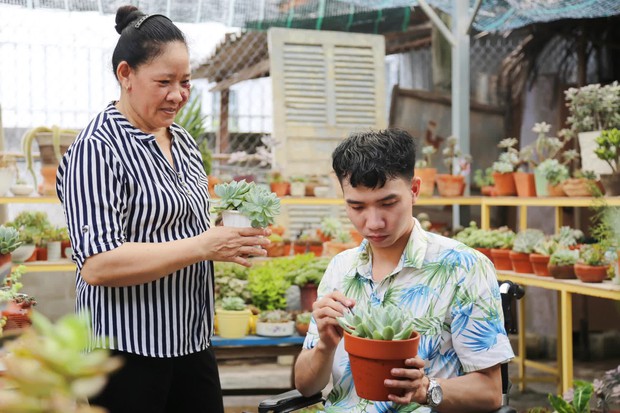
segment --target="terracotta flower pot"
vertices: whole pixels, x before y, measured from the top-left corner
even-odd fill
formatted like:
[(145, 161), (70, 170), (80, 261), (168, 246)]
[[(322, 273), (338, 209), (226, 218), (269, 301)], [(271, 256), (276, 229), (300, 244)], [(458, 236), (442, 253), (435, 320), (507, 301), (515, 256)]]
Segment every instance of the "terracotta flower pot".
[(607, 278), (607, 271), (609, 267), (608, 265), (599, 266), (595, 266), (578, 263), (574, 265), (575, 274), (582, 282), (589, 283), (600, 283)]
[(284, 256), (284, 250), (285, 250), (283, 242), (273, 242), (267, 247), (265, 247), (267, 254), (268, 257), (279, 257)]
[(481, 194), (484, 196), (493, 196), (496, 194), (494, 193), (495, 189), (494, 186), (484, 186), (482, 187), (481, 188)]
[(447, 197), (455, 197), (462, 196), (465, 187), (464, 176), (460, 175), (438, 174), (436, 178), (437, 185), (438, 191), (440, 196)]
[(296, 330), (299, 335), (303, 337), (304, 335), (305, 337), (307, 333), (309, 328), (309, 324), (307, 323), (302, 323), (296, 322), (295, 327)]
[(344, 346), (349, 355), (352, 374), (356, 392), (359, 397), (369, 400), (380, 401), (388, 401), (388, 394), (399, 394), (398, 389), (384, 387), (384, 380), (393, 377), (390, 372), (394, 368), (405, 368), (404, 360), (417, 356), (420, 337), (419, 333), (414, 332), (410, 339), (389, 341), (361, 338), (353, 336), (345, 331), (344, 340)]
[(514, 175), (513, 173), (500, 173), (494, 172), (493, 176), (495, 184), (495, 194), (498, 196), (511, 196), (516, 194), (516, 189)]
[(551, 256), (533, 253), (529, 257), (531, 262), (534, 274), (541, 276), (550, 276), (549, 272), (548, 267), (550, 257)]
[(275, 193), (278, 197), (283, 197), (289, 194), (290, 188), (290, 183), (288, 182), (272, 182), (271, 184), (270, 182), (270, 187), (271, 191)]
[(512, 265), (509, 254), (510, 254), (510, 250), (506, 249), (496, 249), (491, 249), (491, 253), (496, 270), (506, 270), (513, 271)]
[(509, 255), (512, 266), (513, 271), (520, 273), (533, 273), (533, 268), (529, 258), (530, 254), (517, 252), (513, 251), (509, 251)]
[(535, 178), (533, 173), (521, 172), (514, 172), (514, 177), (516, 192), (519, 197), (532, 197), (536, 196)]
[(333, 257), (338, 254), (348, 249), (353, 248), (357, 246), (357, 244), (353, 242), (343, 243), (332, 240), (323, 243), (323, 250), (326, 256)]
[(600, 181), (596, 181), (583, 178), (571, 178), (566, 180), (563, 184), (563, 189), (566, 195), (570, 197), (588, 197), (593, 196), (596, 191), (596, 187), (603, 195), (606, 191)]
[(436, 178), (437, 172), (437, 168), (416, 168), (415, 171), (415, 175), (419, 177), (421, 180), (420, 192), (419, 195), (424, 197), (428, 197), (433, 196)]
[(493, 257), (491, 253), (491, 249), (489, 248), (473, 248), (476, 250), (482, 253), (483, 254), (493, 262)]
[(548, 184), (548, 196), (553, 197), (565, 197), (566, 195), (564, 192), (562, 184), (554, 185)]
[(574, 265), (566, 265), (560, 266), (549, 264), (548, 267), (550, 275), (554, 278), (559, 279), (575, 279), (576, 277), (574, 267)]

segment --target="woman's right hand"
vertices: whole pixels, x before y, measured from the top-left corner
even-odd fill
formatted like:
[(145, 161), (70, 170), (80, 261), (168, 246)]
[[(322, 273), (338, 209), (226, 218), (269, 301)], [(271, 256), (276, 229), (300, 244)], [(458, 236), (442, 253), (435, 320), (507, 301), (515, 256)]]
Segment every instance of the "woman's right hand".
[(266, 256), (267, 252), (262, 247), (269, 245), (270, 241), (266, 237), (272, 233), (269, 229), (257, 228), (247, 228), (216, 226), (204, 232), (198, 237), (204, 252), (205, 260), (234, 262), (247, 267), (251, 266), (248, 256)]
[(347, 312), (355, 305), (355, 301), (347, 297), (339, 291), (334, 291), (324, 296), (318, 301), (313, 304), (313, 317), (316, 322), (320, 338), (319, 345), (324, 347), (329, 350), (334, 350), (337, 346), (342, 338), (343, 334), (343, 330), (338, 323), (337, 318), (344, 315)]

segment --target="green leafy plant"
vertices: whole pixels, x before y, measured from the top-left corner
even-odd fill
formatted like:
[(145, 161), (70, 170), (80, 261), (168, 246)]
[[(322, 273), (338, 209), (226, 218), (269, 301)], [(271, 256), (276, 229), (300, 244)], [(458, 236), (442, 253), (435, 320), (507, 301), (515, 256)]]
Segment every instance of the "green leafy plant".
[(200, 94), (195, 94), (190, 100), (178, 113), (175, 118), (175, 122), (186, 130), (195, 140), (201, 155), (202, 163), (206, 174), (209, 175), (212, 169), (212, 154), (208, 146), (208, 141), (203, 137), (206, 131), (205, 120), (207, 116), (202, 114), (202, 106)]
[(413, 318), (411, 314), (404, 310), (393, 305), (388, 305), (384, 306), (370, 306), (366, 308), (355, 307), (343, 316), (337, 318), (339, 325), (346, 331), (354, 336), (379, 340), (405, 340), (410, 338), (414, 330), (413, 325)]
[(283, 175), (280, 171), (271, 171), (267, 176), (269, 184), (270, 183), (279, 183), (286, 182), (286, 180)]
[(291, 321), (292, 317), (290, 313), (286, 311), (282, 310), (271, 310), (265, 311), (259, 314), (259, 322), (276, 323), (285, 323)]
[(47, 213), (40, 211), (22, 211), (11, 221), (7, 222), (5, 226), (14, 228), (19, 231), (21, 244), (33, 244), (40, 245), (44, 233), (51, 225), (48, 218)]
[(221, 198), (214, 207), (214, 212), (220, 212), (226, 210), (234, 210), (238, 211), (249, 218), (253, 227), (259, 227), (263, 228), (274, 223), (276, 215), (280, 214), (280, 200), (275, 194), (260, 186), (258, 186), (253, 182), (248, 183), (244, 180), (240, 180), (216, 185), (214, 191)]
[(330, 260), (329, 258), (319, 258), (314, 260), (307, 265), (301, 267), (292, 273), (290, 277), (293, 277), (293, 284), (301, 287), (309, 284), (313, 284), (318, 285), (322, 279)]
[(534, 247), (540, 242), (544, 240), (544, 234), (541, 230), (535, 229), (526, 229), (521, 231), (515, 236), (512, 250), (516, 252), (529, 254), (534, 252)]
[(246, 309), (247, 307), (243, 298), (239, 297), (224, 297), (222, 300), (222, 307), (224, 310), (231, 311), (242, 311)]
[(22, 265), (13, 268), (9, 274), (4, 280), (0, 289), (0, 303), (4, 302), (13, 301), (17, 300), (20, 295), (19, 291), (22, 289), (23, 285), (20, 281), (23, 275), (27, 270), (26, 266)]
[(594, 151), (598, 158), (608, 163), (612, 170), (612, 174), (620, 174), (620, 130), (616, 128), (608, 130), (603, 130), (601, 135), (595, 139), (597, 146)]
[(549, 262), (550, 265), (561, 266), (565, 266), (574, 265), (577, 261), (579, 257), (579, 250), (572, 250), (560, 248), (551, 254)]
[(595, 266), (602, 266), (607, 264), (607, 261), (605, 257), (606, 249), (600, 244), (589, 244), (585, 245), (580, 249), (578, 262), (582, 263), (586, 265)]
[(89, 406), (86, 399), (97, 394), (106, 385), (106, 376), (120, 367), (122, 363), (120, 357), (110, 357), (108, 350), (98, 349), (88, 352), (83, 352), (88, 346), (90, 335), (88, 314), (74, 315), (67, 315), (54, 324), (36, 312), (31, 315), (33, 326), (11, 342), (5, 346), (12, 356), (4, 359), (6, 367), (0, 386), (0, 411), (8, 412), (57, 413), (101, 413), (106, 410), (93, 406)]
[(321, 222), (320, 229), (324, 236), (330, 238), (335, 238), (337, 234), (341, 231), (343, 226), (341, 221), (335, 217), (324, 217)]
[(563, 413), (590, 413), (590, 400), (593, 394), (593, 384), (588, 382), (575, 380), (573, 389), (562, 396), (549, 394), (548, 398), (551, 405), (555, 410), (556, 412)]
[(620, 128), (620, 86), (617, 80), (612, 83), (604, 86), (597, 84), (592, 84), (577, 88), (571, 88), (565, 91), (565, 95), (566, 105), (569, 110), (569, 115), (567, 121), (573, 133), (587, 131)]
[(490, 167), (485, 169), (478, 169), (474, 172), (473, 179), (475, 185), (479, 188), (486, 186), (490, 186), (494, 185), (493, 168)]
[(471, 221), (468, 227), (465, 228), (454, 236), (454, 239), (472, 248), (494, 248), (494, 241), (491, 230), (485, 230), (478, 228), (478, 227), (475, 221)]
[(9, 254), (21, 245), (19, 232), (15, 228), (7, 227), (0, 225), (0, 254), (4, 255)]
[(312, 314), (311, 312), (305, 312), (298, 314), (296, 317), (296, 322), (300, 324), (308, 324), (311, 322)]

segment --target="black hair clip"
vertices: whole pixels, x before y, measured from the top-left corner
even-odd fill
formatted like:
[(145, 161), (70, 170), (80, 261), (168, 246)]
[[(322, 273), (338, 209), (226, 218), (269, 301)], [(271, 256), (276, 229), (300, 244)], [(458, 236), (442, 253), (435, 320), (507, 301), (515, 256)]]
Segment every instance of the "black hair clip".
[(167, 16), (160, 14), (151, 14), (149, 15), (145, 15), (138, 20), (134, 26), (135, 29), (139, 29), (142, 24), (148, 19), (152, 17), (159, 16), (163, 17), (169, 20), (170, 20)]

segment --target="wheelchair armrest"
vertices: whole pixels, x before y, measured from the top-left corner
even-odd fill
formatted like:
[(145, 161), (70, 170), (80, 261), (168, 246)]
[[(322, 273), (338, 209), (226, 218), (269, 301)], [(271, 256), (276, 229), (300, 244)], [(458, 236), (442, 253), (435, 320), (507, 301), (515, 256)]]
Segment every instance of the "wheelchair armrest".
[(502, 406), (501, 408), (491, 413), (517, 413), (517, 410), (509, 406)]
[(259, 413), (276, 412), (281, 413), (285, 413), (289, 412), (319, 403), (323, 401), (322, 392), (309, 397), (304, 397), (299, 391), (294, 389), (287, 392), (276, 395), (268, 399), (262, 401), (259, 406)]

